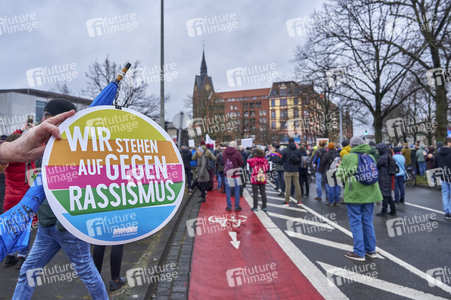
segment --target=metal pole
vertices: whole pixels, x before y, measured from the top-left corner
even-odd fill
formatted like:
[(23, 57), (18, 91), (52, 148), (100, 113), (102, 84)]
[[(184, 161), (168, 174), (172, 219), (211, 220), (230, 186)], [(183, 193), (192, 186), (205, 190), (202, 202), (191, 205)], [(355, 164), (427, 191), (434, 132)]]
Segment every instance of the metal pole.
[(339, 109), (340, 125), (340, 146), (343, 140), (342, 125), (343, 127), (342, 122), (342, 107), (340, 104)]
[(182, 134), (183, 126), (182, 125), (184, 113), (182, 112), (180, 112), (180, 124), (178, 130), (178, 144), (180, 150), (181, 148), (181, 144)]
[(161, 39), (160, 44), (160, 94), (160, 125), (164, 130), (165, 128), (165, 123), (164, 102), (165, 98), (164, 85), (164, 0), (161, 0), (161, 31), (160, 35)]

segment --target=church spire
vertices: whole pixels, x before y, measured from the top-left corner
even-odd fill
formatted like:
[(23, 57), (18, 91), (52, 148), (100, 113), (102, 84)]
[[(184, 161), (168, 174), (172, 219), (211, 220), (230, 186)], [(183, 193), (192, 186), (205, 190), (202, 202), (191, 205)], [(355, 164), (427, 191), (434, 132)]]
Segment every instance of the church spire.
[(203, 77), (207, 76), (207, 65), (206, 65), (204, 49), (203, 50), (202, 59), (200, 72), (200, 76)]

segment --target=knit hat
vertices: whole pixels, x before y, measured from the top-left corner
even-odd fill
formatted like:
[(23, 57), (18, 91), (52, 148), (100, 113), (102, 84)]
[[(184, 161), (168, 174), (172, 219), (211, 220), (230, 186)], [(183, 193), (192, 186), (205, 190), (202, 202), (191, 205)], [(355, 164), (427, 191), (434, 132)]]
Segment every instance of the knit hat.
[(328, 149), (335, 149), (335, 144), (332, 142), (331, 141), (328, 145)]
[(229, 147), (236, 147), (237, 145), (236, 141), (232, 141), (229, 143)]
[(401, 152), (402, 148), (403, 147), (398, 146), (396, 147), (394, 147), (393, 151), (395, 152), (393, 153), (397, 153)]
[(359, 136), (355, 136), (351, 138), (350, 144), (351, 148), (356, 147), (356, 146), (364, 144), (364, 140)]
[(347, 140), (343, 140), (341, 144), (342, 144), (343, 147), (345, 147), (349, 145), (349, 142)]
[(50, 101), (49, 101), (46, 106), (45, 105), (44, 111), (53, 116), (55, 116), (61, 113), (66, 112), (71, 110), (75, 110), (76, 112), (76, 108), (75, 105), (71, 102), (65, 99), (54, 99)]

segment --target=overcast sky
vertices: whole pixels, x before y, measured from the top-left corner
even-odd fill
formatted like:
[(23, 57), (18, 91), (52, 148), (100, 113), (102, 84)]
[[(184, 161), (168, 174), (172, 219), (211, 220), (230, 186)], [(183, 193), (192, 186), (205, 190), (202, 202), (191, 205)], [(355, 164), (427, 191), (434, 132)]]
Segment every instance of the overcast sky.
[[(295, 47), (304, 41), (302, 29), (291, 31), (287, 25), (290, 19), (307, 17), (321, 7), (323, 1), (289, 0), (272, 1), (260, 0), (206, 1), (170, 0), (165, 2), (165, 62), (174, 78), (166, 82), (166, 94), (170, 96), (165, 120), (172, 121), (174, 114), (184, 109), (183, 99), (192, 94), (195, 75), (200, 73), (202, 46), (204, 42), (208, 73), (213, 79), (215, 91), (224, 91), (269, 87), (272, 81), (293, 79), (293, 59)], [(44, 68), (51, 72), (56, 68), (57, 72), (71, 72), (77, 77), (67, 83), (69, 89), (79, 96), (82, 88), (86, 88), (85, 73), (92, 62), (103, 60), (107, 55), (121, 65), (128, 61), (140, 60), (148, 72), (160, 64), (160, 1), (52, 1), (48, 0), (32, 1), (0, 1), (1, 32), (0, 40), (2, 75), (0, 82), (0, 89), (29, 88), (51, 90), (55, 85), (43, 82), (39, 72), (33, 73), (33, 69)], [(238, 67), (252, 72), (255, 68), (264, 79), (249, 84), (244, 78), (231, 77), (232, 71)], [(159, 82), (150, 83), (148, 94), (159, 95)], [(131, 30), (112, 32), (114, 26)], [(206, 18), (207, 23), (203, 25), (199, 18)], [(214, 26), (224, 31), (212, 32)], [(14, 32), (14, 26), (23, 31)], [(107, 22), (97, 19), (107, 17)], [(144, 77), (150, 82), (151, 77)]]

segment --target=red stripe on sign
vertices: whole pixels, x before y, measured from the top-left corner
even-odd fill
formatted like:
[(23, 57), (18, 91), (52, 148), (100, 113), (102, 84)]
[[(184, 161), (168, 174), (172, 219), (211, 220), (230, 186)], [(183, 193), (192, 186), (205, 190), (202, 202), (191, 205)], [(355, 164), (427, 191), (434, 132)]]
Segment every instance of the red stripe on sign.
[[(243, 210), (232, 217), (233, 213), (225, 211), (226, 203), (226, 196), (218, 191), (211, 191), (202, 205), (196, 223), (191, 220), (187, 221), (188, 233), (195, 233), (195, 240), (192, 261), (189, 294), (189, 299), (199, 300), (204, 299), (324, 299), (321, 295), (295, 265), (277, 243), (252, 211), (246, 201), (242, 197), (240, 203)], [(230, 232), (236, 232), (236, 240), (240, 242), (238, 250), (233, 246), (231, 242), (235, 234)]]
[[(68, 189), (69, 186), (79, 186), (80, 188), (84, 188), (88, 185), (95, 186), (102, 183), (107, 184), (113, 183), (113, 182), (118, 184), (132, 182), (136, 183), (149, 184), (149, 182), (159, 182), (168, 180), (172, 180), (174, 182), (182, 182), (184, 171), (181, 164), (167, 164), (167, 178), (164, 178), (163, 173), (159, 171), (160, 178), (157, 178), (155, 169), (155, 165), (152, 165), (153, 169), (149, 169), (149, 174), (155, 178), (149, 178), (136, 179), (130, 166), (125, 172), (125, 176), (130, 176), (130, 179), (122, 179), (120, 165), (110, 165), (110, 174), (113, 175), (119, 173), (118, 179), (112, 180), (109, 179), (106, 174), (106, 166), (102, 165), (99, 171), (94, 174), (94, 169), (92, 173), (95, 175), (79, 175), (79, 165), (67, 166), (46, 166), (47, 181), (49, 188), (53, 190)], [(136, 170), (136, 175), (141, 176), (140, 170)], [(113, 170), (113, 167), (118, 169), (118, 171)]]

